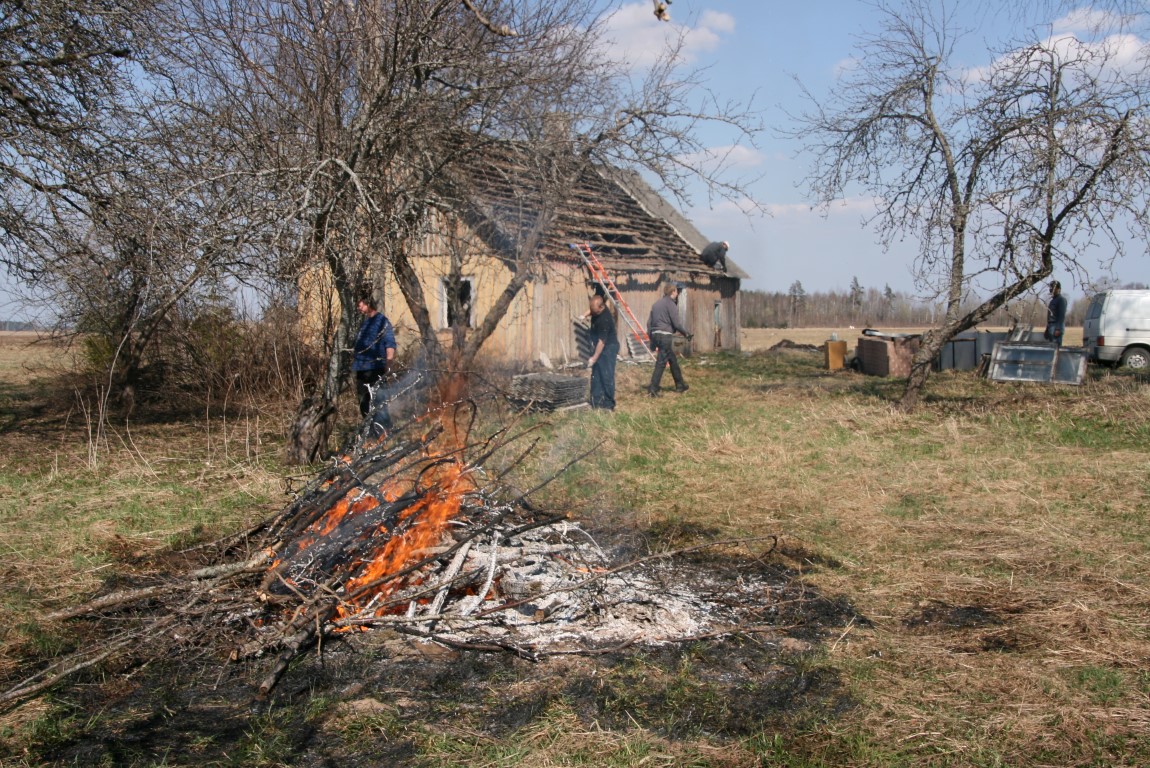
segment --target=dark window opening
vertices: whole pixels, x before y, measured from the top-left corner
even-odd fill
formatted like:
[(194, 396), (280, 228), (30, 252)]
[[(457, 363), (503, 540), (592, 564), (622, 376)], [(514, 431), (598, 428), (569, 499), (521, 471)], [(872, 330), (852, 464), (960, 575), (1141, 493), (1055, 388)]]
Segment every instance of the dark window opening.
[(454, 327), (458, 324), (464, 327), (474, 327), (474, 314), (473, 299), (474, 295), (473, 278), (460, 278), (452, 292), (450, 282), (445, 278), (441, 283), (441, 292), (443, 311), (442, 319), (444, 328)]

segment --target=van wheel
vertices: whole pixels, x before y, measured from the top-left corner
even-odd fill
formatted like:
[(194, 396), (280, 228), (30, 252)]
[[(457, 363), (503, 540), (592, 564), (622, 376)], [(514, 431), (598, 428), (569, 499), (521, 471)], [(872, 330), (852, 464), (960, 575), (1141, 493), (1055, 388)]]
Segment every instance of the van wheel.
[(1121, 365), (1128, 368), (1144, 372), (1150, 370), (1150, 352), (1146, 349), (1138, 347), (1132, 347), (1124, 351), (1121, 360)]

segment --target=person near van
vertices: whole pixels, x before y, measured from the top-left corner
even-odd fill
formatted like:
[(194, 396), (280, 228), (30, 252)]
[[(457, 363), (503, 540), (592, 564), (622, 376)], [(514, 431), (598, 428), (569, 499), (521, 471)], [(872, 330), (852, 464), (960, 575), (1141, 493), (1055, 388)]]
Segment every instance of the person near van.
[(615, 369), (620, 346), (618, 340), (615, 322), (611, 312), (607, 310), (604, 298), (600, 295), (592, 295), (589, 300), (591, 321), (590, 326), (590, 341), (594, 348), (588, 360), (591, 370), (590, 396), (589, 401), (591, 408), (598, 409), (614, 410), (616, 404), (615, 397)]
[(679, 297), (678, 284), (668, 282), (663, 289), (663, 297), (656, 301), (651, 310), (647, 325), (648, 334), (656, 353), (655, 367), (647, 391), (652, 398), (660, 395), (660, 383), (665, 367), (669, 365), (677, 392), (685, 392), (690, 387), (684, 382), (673, 346), (673, 334), (678, 333), (690, 340), (691, 336), (679, 323), (677, 302)]
[[(383, 386), (388, 369), (396, 354), (396, 343), (394, 329), (388, 318), (377, 310), (377, 306), (373, 297), (366, 296), (357, 301), (357, 309), (364, 317), (353, 347), (354, 356), (352, 365), (355, 381), (361, 418), (366, 418), (373, 409), (373, 390)], [(391, 431), (390, 416), (385, 403), (376, 408), (373, 420), (386, 430)]]
[(1044, 338), (1048, 341), (1054, 342), (1056, 346), (1061, 346), (1064, 336), (1067, 306), (1066, 298), (1061, 293), (1061, 286), (1059, 281), (1055, 280), (1050, 283), (1050, 289), (1051, 297), (1048, 303), (1048, 315)]

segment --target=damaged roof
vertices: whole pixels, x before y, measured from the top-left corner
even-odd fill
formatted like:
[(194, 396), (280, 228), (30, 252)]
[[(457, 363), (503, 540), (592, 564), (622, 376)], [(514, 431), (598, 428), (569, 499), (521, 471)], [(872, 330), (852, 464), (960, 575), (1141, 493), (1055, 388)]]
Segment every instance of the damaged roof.
[[(578, 260), (571, 243), (588, 243), (607, 269), (626, 271), (683, 271), (744, 279), (750, 277), (727, 256), (725, 272), (702, 262), (699, 254), (710, 241), (636, 173), (597, 165), (584, 169), (573, 188), (563, 195), (554, 226), (546, 235), (544, 249), (549, 258), (567, 261)], [(527, 164), (526, 155), (517, 152), (506, 143), (494, 143), (484, 154), (484, 163), (467, 168), (468, 206), (479, 220), (476, 227), (497, 249), (512, 250), (515, 242), (529, 231), (538, 217), (543, 185), (540, 181), (554, 169), (541, 167), (533, 171)]]

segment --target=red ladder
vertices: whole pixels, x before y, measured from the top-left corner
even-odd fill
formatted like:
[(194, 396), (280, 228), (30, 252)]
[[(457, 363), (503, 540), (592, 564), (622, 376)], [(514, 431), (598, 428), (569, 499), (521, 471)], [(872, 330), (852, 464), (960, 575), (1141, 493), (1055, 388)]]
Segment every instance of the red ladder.
[(603, 288), (606, 294), (616, 306), (620, 314), (631, 329), (631, 334), (638, 346), (648, 355), (653, 355), (649, 345), (649, 336), (641, 324), (623, 298), (620, 292), (595, 254), (588, 243), (570, 244), (570, 247), (577, 251), (590, 272), (592, 279)]

